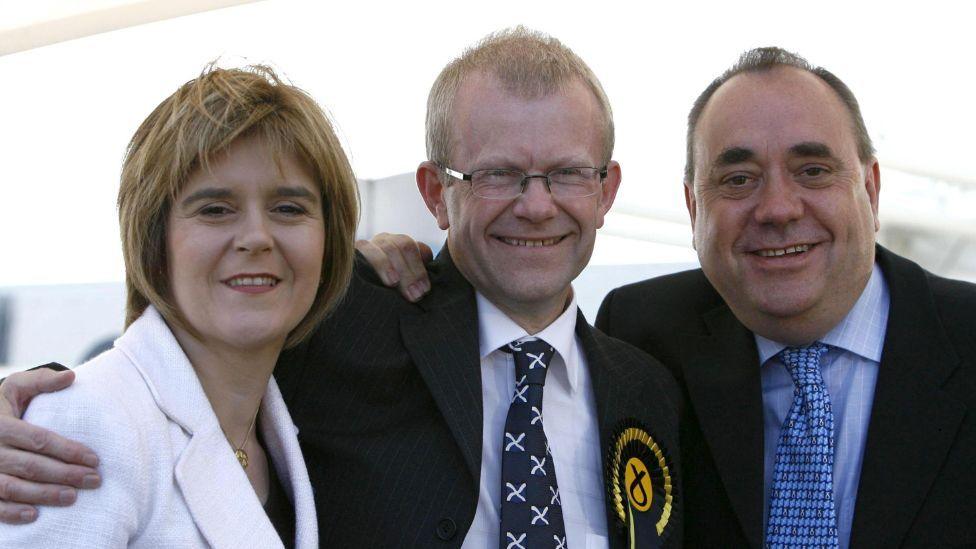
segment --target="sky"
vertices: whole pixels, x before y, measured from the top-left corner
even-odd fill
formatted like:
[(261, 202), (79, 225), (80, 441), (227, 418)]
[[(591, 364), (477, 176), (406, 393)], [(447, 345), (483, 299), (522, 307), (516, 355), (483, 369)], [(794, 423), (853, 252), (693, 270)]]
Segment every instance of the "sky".
[[(686, 216), (681, 188), (686, 113), (696, 95), (745, 49), (774, 44), (797, 52), (842, 77), (856, 93), (882, 163), (882, 224), (888, 202), (899, 208), (920, 208), (918, 216), (951, 214), (965, 220), (972, 210), (954, 202), (918, 205), (900, 195), (885, 195), (885, 188), (899, 188), (898, 177), (886, 178), (885, 165), (974, 182), (976, 175), (972, 154), (976, 83), (971, 60), (976, 45), (965, 3), (832, 2), (579, 2), (569, 1), (299, 2), (269, 0), (109, 32), (0, 57), (0, 229), (5, 246), (0, 258), (0, 285), (119, 281), (123, 277), (115, 204), (120, 164), (131, 133), (158, 103), (215, 58), (224, 66), (267, 62), (311, 94), (331, 113), (359, 178), (379, 178), (411, 171), (425, 158), (423, 130), (426, 95), (439, 69), (486, 33), (519, 23), (557, 36), (587, 61), (601, 80), (613, 107), (617, 131), (616, 157), (625, 174), (612, 221), (624, 228), (632, 217), (652, 216), (681, 220)], [(633, 243), (621, 237), (598, 240), (594, 262), (615, 263), (694, 260), (688, 247), (660, 246), (635, 254)], [(1, 19), (23, 23), (35, 16), (25, 12)], [(679, 241), (690, 229), (670, 226)], [(66, 2), (47, 2), (55, 9), (65, 9)]]

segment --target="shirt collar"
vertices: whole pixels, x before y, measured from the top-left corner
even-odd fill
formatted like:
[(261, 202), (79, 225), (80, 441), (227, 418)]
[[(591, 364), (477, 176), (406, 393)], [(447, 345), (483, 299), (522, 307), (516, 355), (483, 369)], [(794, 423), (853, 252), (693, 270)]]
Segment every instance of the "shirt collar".
[[(886, 329), (890, 300), (888, 288), (879, 266), (875, 264), (868, 282), (861, 295), (844, 319), (818, 341), (858, 355), (866, 359), (880, 363)], [(761, 365), (788, 346), (754, 333)]]
[(562, 360), (571, 391), (575, 391), (578, 385), (579, 367), (575, 358), (576, 343), (575, 328), (577, 316), (577, 303), (575, 292), (572, 292), (571, 301), (561, 315), (541, 331), (535, 334), (530, 334), (479, 292), (476, 293), (479, 327), (479, 343), (481, 360), (485, 358), (500, 347), (515, 340), (531, 335), (543, 340), (553, 347)]

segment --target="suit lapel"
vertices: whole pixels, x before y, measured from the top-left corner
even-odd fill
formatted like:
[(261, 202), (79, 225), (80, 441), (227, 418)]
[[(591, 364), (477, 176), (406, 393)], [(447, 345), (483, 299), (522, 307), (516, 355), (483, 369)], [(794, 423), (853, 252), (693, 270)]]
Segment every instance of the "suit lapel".
[(483, 411), (477, 307), (473, 290), (456, 269), (445, 247), (432, 266), (433, 289), (421, 303), (421, 310), (404, 313), (400, 319), (401, 333), (405, 345), (454, 437), (476, 486), (480, 481), (482, 444)]
[(761, 547), (763, 538), (763, 430), (760, 370), (754, 337), (734, 316), (728, 306), (722, 305), (705, 314), (703, 318), (710, 331), (708, 335), (680, 335), (683, 371), (690, 399), (727, 494), (745, 535), (753, 547)]
[(943, 392), (941, 387), (958, 365), (959, 359), (941, 326), (924, 272), (917, 266), (878, 247), (878, 259), (890, 291), (889, 318), (878, 376), (862, 466), (851, 536), (851, 546), (898, 546), (909, 528), (954, 439), (965, 412), (965, 406)]
[(628, 370), (608, 359), (597, 343), (585, 318), (580, 311), (577, 316), (575, 331), (587, 360), (596, 406), (599, 431), (600, 448), (605, 508), (610, 549), (621, 549), (626, 546), (624, 537), (618, 534), (616, 514), (606, 489), (608, 483), (609, 465), (607, 461), (607, 450), (612, 443), (613, 431), (616, 427), (615, 423), (621, 419), (617, 404), (628, 401), (626, 396), (620, 394), (620, 388), (627, 387)]
[[(623, 421), (630, 419), (637, 419), (643, 422), (657, 442), (672, 459), (676, 458), (677, 430), (677, 405), (667, 394), (641, 392), (647, 389), (645, 370), (646, 364), (620, 359), (624, 355), (608, 352), (606, 347), (594, 335), (594, 328), (588, 324), (582, 312), (578, 311), (575, 331), (586, 358), (595, 400), (600, 439), (600, 449), (609, 543), (610, 549), (622, 549), (629, 546), (629, 542), (616, 526), (618, 520), (607, 490), (610, 483), (609, 450), (615, 441), (613, 437)], [(681, 523), (672, 523), (669, 541), (665, 546), (680, 546), (680, 533), (676, 534), (674, 530), (682, 528)], [(674, 438), (662, 438), (670, 431)], [(683, 504), (679, 502), (676, 507), (680, 510)], [(672, 521), (678, 519), (672, 514)]]

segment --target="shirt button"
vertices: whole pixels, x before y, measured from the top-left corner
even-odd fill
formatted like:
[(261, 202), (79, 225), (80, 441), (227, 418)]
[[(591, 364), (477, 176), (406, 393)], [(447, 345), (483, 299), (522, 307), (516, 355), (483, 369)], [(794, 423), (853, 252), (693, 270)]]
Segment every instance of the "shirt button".
[(436, 529), (436, 534), (438, 538), (444, 541), (448, 541), (454, 537), (457, 531), (456, 523), (451, 518), (445, 518), (440, 520)]

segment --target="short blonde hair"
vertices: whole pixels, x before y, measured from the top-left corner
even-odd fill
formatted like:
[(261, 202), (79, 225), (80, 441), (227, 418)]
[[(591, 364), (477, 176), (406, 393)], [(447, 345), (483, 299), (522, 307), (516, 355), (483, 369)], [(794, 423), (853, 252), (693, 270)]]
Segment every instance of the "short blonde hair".
[(540, 32), (519, 26), (490, 34), (445, 67), (435, 81), (428, 96), (426, 126), (426, 143), (428, 160), (449, 164), (454, 145), (452, 114), (455, 97), (465, 77), (479, 72), (495, 78), (514, 94), (529, 98), (544, 97), (559, 91), (578, 81), (583, 82), (592, 92), (604, 117), (603, 164), (611, 160), (614, 144), (614, 123), (609, 101), (598, 79), (582, 59), (558, 40)]
[(354, 242), (359, 206), (357, 184), (350, 165), (326, 114), (307, 93), (282, 81), (270, 67), (259, 65), (224, 70), (210, 63), (199, 76), (183, 85), (156, 107), (137, 130), (128, 147), (122, 167), (118, 204), (121, 235), (126, 271), (126, 328), (152, 303), (165, 319), (196, 335), (180, 313), (171, 295), (166, 252), (167, 222), (170, 210), (194, 169), (207, 169), (214, 156), (240, 138), (254, 136), (266, 142), (277, 162), (284, 154), (293, 154), (306, 164), (320, 188), (325, 230), (325, 246), (320, 285), (309, 312), (288, 336), (285, 347), (293, 346), (308, 336), (344, 295), (350, 281), (354, 257)]

